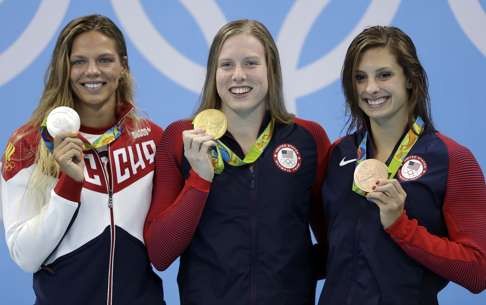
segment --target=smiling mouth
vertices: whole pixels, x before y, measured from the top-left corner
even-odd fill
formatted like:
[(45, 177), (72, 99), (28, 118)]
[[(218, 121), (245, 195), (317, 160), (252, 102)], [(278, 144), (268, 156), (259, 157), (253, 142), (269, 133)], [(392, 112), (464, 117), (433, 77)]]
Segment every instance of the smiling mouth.
[(368, 98), (363, 99), (369, 106), (374, 107), (378, 107), (385, 103), (387, 100), (388, 102), (388, 97), (379, 97), (381, 98), (370, 99), (366, 99)]
[(240, 95), (244, 95), (248, 93), (252, 90), (252, 88), (248, 86), (243, 86), (239, 87), (231, 87), (229, 90), (231, 94), (239, 96)]
[(83, 82), (85, 83), (81, 83), (82, 87), (83, 87), (91, 91), (94, 91), (100, 89), (104, 84), (105, 86), (106, 82)]

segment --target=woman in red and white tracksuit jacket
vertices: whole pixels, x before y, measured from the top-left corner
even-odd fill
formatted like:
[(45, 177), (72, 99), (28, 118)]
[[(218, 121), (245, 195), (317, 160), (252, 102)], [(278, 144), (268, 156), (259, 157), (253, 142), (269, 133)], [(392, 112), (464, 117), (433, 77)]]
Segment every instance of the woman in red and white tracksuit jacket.
[[(122, 33), (111, 20), (103, 16), (91, 15), (72, 20), (60, 33), (48, 71), (46, 85), (40, 102), (29, 121), (15, 132), (7, 145), (2, 164), (1, 191), (6, 238), (11, 257), (24, 270), (33, 273), (33, 285), (37, 304), (164, 304), (161, 279), (152, 271), (143, 240), (143, 225), (151, 200), (156, 145), (162, 137), (162, 128), (137, 116), (132, 101), (132, 83), (129, 71), (126, 46)], [(80, 115), (81, 127), (79, 132), (61, 134), (53, 138), (47, 133), (44, 122), (48, 112), (58, 106), (70, 106)]]

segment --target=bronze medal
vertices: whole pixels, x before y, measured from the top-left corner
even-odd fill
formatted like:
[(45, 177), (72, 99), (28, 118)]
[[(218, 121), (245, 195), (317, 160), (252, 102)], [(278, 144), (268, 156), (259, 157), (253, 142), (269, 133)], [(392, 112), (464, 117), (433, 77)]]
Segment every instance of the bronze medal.
[(359, 187), (362, 191), (367, 192), (372, 192), (375, 185), (378, 180), (384, 180), (388, 179), (388, 168), (383, 162), (376, 159), (367, 159), (360, 162), (356, 167), (354, 173), (354, 181), (355, 185)]

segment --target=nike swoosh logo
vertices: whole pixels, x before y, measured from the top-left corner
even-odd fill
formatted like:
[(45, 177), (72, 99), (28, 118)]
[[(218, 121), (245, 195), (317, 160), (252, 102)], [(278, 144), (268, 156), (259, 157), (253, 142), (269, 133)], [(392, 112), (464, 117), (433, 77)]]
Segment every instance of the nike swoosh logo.
[(348, 164), (356, 161), (357, 160), (356, 158), (354, 159), (345, 160), (346, 158), (347, 157), (342, 157), (344, 158), (340, 161), (339, 166), (342, 167)]

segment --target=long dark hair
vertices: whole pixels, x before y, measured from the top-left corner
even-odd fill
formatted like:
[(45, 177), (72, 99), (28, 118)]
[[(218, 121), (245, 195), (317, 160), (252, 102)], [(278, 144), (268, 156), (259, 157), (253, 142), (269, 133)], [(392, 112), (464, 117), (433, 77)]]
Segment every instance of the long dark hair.
[(374, 48), (386, 48), (394, 55), (397, 62), (403, 70), (406, 78), (410, 84), (410, 88), (407, 87), (411, 112), (409, 115), (409, 126), (411, 127), (416, 116), (421, 116), (427, 127), (433, 128), (433, 123), (431, 118), (430, 103), (430, 99), (428, 91), (428, 82), (427, 75), (423, 67), (418, 58), (415, 46), (411, 38), (397, 27), (389, 26), (373, 26), (364, 30), (354, 38), (347, 50), (342, 71), (342, 86), (344, 93), (346, 102), (348, 119), (347, 123), (348, 127), (347, 132), (350, 133), (358, 129), (368, 128), (369, 124), (369, 120), (365, 113), (359, 108), (359, 97), (357, 93), (355, 77), (357, 66), (358, 66), (365, 51)]

